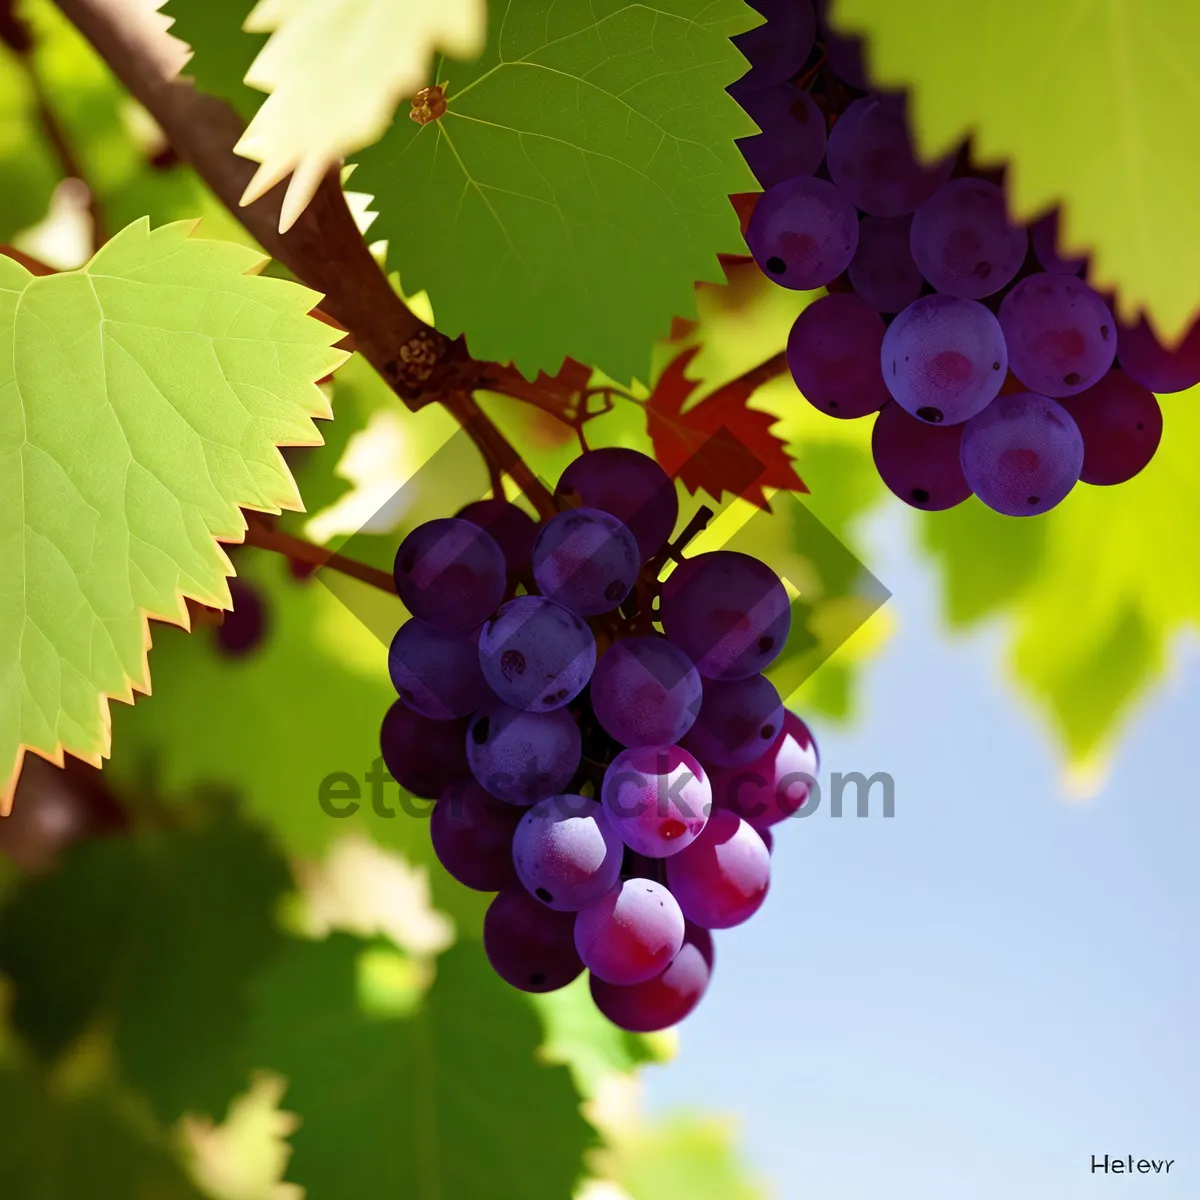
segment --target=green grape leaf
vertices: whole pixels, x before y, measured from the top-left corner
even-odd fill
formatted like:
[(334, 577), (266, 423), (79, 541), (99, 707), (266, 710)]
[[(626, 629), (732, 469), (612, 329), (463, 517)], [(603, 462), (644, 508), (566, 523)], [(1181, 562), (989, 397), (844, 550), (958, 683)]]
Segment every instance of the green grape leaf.
[(194, 80), (198, 90), (227, 100), (247, 122), (251, 120), (265, 98), (262, 92), (245, 85), (245, 76), (268, 38), (265, 34), (244, 31), (244, 23), (256, 5), (256, 0), (167, 0), (161, 11), (173, 20), (170, 31), (173, 36), (188, 44), (193, 52), (181, 74)]
[(760, 22), (742, 0), (661, 0), (636, 6), (617, 0), (512, 0), (491, 5), (488, 50), (473, 64), (442, 61), (436, 78), (447, 87), (445, 114), (425, 125), (398, 118), (379, 143), (359, 155), (354, 187), (374, 195), (379, 214), (370, 236), (388, 239), (390, 257), (408, 289), (427, 291), (440, 329), (453, 337), (465, 332), (476, 357), (513, 363), (531, 378), (541, 368), (554, 375), (565, 356), (594, 365), (618, 381), (649, 377), (651, 342), (669, 329), (673, 316), (695, 314), (694, 281), (723, 282), (717, 252), (746, 252), (728, 195), (756, 186), (733, 140), (756, 129), (723, 89), (745, 72), (745, 61), (728, 38)]
[(262, 835), (226, 819), (196, 833), (89, 840), (72, 847), (60, 869), (14, 890), (0, 914), (0, 968), (15, 984), (14, 1026), (45, 1060), (57, 1059), (97, 1020), (110, 1029), (122, 1079), (144, 1093), (161, 1122), (170, 1123), (189, 1110), (222, 1116), (229, 1101), (247, 1085), (252, 1064), (245, 1059), (242, 1041), (250, 981), (283, 944), (275, 924), (275, 910), (291, 881), (286, 866)]
[(1059, 4), (1030, 0), (832, 0), (832, 20), (839, 31), (867, 34), (869, 71), (879, 85), (910, 89), (918, 148), (928, 157), (941, 156), (970, 135), (974, 157), (986, 164), (1010, 163), (1006, 181), (1010, 210), (1019, 221), (1035, 220), (1059, 201), (1065, 205), (1060, 227), (1066, 254), (1091, 253), (1090, 281), (1102, 291), (1116, 290), (1120, 317), (1130, 320), (1147, 308), (1159, 333), (1172, 340), (1182, 335), (1200, 307), (1200, 125), (1195, 121), (1194, 66), (1186, 49), (1200, 41), (1200, 7), (1189, 4), (1122, 5), (1096, 0)]
[(493, 975), (478, 944), (460, 944), (438, 959), (436, 979), (417, 1011), (395, 1016), (366, 1001), (362, 969), (371, 944), (339, 933), (322, 942), (296, 943), (263, 977), (250, 1042), (258, 1066), (286, 1075), (290, 1083), (281, 1105), (301, 1117), (286, 1178), (305, 1187), (308, 1200), (343, 1200), (348, 1196), (404, 1196), (416, 1200), (493, 1200), (497, 1197), (560, 1200), (570, 1195), (595, 1135), (577, 1111), (580, 1099), (565, 1068), (540, 1064), (534, 1058), (543, 1030), (525, 998)]
[[(1170, 642), (1185, 628), (1200, 628), (1200, 485), (1195, 448), (1200, 444), (1200, 388), (1186, 393), (1160, 397), (1166, 430), (1157, 456), (1141, 474), (1117, 488), (1077, 486), (1060, 506), (1041, 517), (1022, 519), (998, 517), (973, 500), (958, 509), (923, 517), (926, 547), (942, 569), (946, 608), (953, 623), (963, 626), (996, 614), (1011, 615), (1014, 625), (1009, 658), (1016, 678), (1046, 712), (1073, 765), (1082, 769), (1099, 766), (1113, 738), (1139, 698), (1163, 671)], [(1080, 581), (1085, 581), (1086, 603), (1080, 603)]]
[(120, 1098), (103, 1092), (65, 1099), (51, 1093), (32, 1071), (0, 1066), (0, 1163), (0, 1195), (24, 1200), (205, 1200), (163, 1143), (140, 1127), (137, 1118), (126, 1112)]
[(59, 169), (38, 126), (36, 97), (27, 73), (22, 69), (20, 57), (6, 45), (0, 45), (0, 242), (9, 242), (16, 233), (39, 222), (48, 212), (51, 195), (59, 177)]
[(308, 315), (317, 294), (292, 283), (255, 276), (263, 260), (246, 247), (189, 237), (194, 224), (180, 222), (152, 230), (145, 219), (116, 234), (81, 270), (37, 278), (11, 259), (0, 257), (0, 338), (7, 346), (0, 378), (0, 562), (0, 773), (0, 810), (7, 810), (23, 755), (29, 749), (61, 764), (64, 749), (97, 765), (111, 747), (107, 697), (131, 701), (135, 690), (148, 691), (148, 616), (187, 626), (186, 596), (214, 606), (227, 607), (229, 562), (217, 541), (240, 542), (247, 526), (240, 507), (274, 513), (301, 502), (277, 446), (319, 442), (311, 417), (329, 415), (328, 403), (315, 383), (346, 357), (330, 347), (339, 332)]

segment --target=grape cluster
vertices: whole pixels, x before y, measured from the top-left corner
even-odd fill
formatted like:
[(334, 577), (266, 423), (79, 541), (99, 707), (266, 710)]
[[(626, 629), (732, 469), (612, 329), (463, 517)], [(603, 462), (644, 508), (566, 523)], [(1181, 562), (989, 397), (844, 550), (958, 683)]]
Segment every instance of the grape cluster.
[(563, 987), (587, 969), (596, 1006), (622, 1029), (646, 1032), (674, 1025), (691, 1011), (707, 987), (713, 964), (712, 930), (735, 927), (761, 907), (769, 885), (772, 827), (806, 802), (819, 764), (813, 738), (762, 673), (782, 650), (790, 627), (789, 596), (775, 572), (750, 556), (729, 549), (683, 557), (691, 526), (671, 543), (679, 512), (674, 483), (652, 459), (630, 449), (588, 450), (567, 467), (554, 490), (558, 513), (541, 524), (504, 500), (483, 501), (413, 529), (396, 551), (395, 586), (411, 615), (390, 644), (389, 667), (399, 698), (385, 716), (380, 736), (384, 762), (402, 788), (433, 801), (430, 837), (441, 864), (465, 887), (497, 893), (484, 918), (484, 947), (495, 972), (518, 989), (540, 993)]
[(1056, 248), (1057, 213), (1025, 228), (1009, 222), (1000, 175), (974, 171), (965, 148), (931, 165), (915, 159), (904, 96), (871, 89), (865, 76), (861, 43), (834, 33), (826, 23), (828, 0), (748, 0), (767, 22), (734, 40), (751, 67), (729, 90), (762, 131), (738, 142), (762, 189), (745, 230), (752, 256), (768, 278), (789, 289), (829, 289), (798, 316), (788, 339), (787, 358), (795, 383), (811, 405), (836, 418), (876, 415), (871, 444), (877, 471), (890, 490), (913, 507), (942, 511), (976, 494), (986, 506), (1009, 516), (1039, 515), (1060, 503), (1078, 482), (1106, 486), (1128, 481), (1151, 461), (1162, 437), (1162, 415), (1155, 393), (1181, 391), (1200, 382), (1200, 321), (1176, 350), (1164, 349), (1145, 321), (1133, 328), (1117, 325), (1107, 300), (1087, 285), (1087, 261), (1062, 259)]

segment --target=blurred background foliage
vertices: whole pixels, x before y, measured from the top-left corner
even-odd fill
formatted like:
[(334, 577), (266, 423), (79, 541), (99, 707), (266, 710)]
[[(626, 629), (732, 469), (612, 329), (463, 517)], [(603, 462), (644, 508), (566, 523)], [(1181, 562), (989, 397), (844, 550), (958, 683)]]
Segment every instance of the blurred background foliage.
[[(488, 971), (478, 939), (485, 898), (454, 885), (434, 862), (425, 823), (402, 810), (396, 792), (338, 821), (317, 804), (319, 782), (336, 771), (363, 779), (378, 759), (378, 724), (392, 697), (380, 638), (403, 617), (397, 602), (325, 570), (304, 577), (275, 555), (239, 548), (234, 565), (266, 598), (268, 625), (262, 648), (241, 661), (216, 654), (212, 614), (197, 612), (194, 632), (154, 627), (154, 695), (114, 709), (114, 755), (103, 773), (30, 760), (0, 846), (0, 1196), (273, 1200), (302, 1195), (285, 1170), (316, 1200), (353, 1196), (486, 1194), (544, 1200), (754, 1200), (766, 1193), (740, 1160), (728, 1117), (684, 1112), (653, 1119), (640, 1109), (638, 1073), (671, 1057), (674, 1037), (622, 1035), (597, 1016), (582, 981), (555, 995), (531, 998), (508, 989)], [(912, 514), (883, 489), (869, 458), (870, 421), (834, 422), (807, 406), (785, 374), (760, 387), (751, 404), (773, 414), (808, 491), (798, 502), (854, 553), (868, 520), (915, 521), (951, 630), (998, 627), (1015, 699), (1035, 708), (1073, 780), (1096, 779), (1133, 709), (1160, 681), (1175, 637), (1200, 623), (1199, 411), (1194, 394), (1164, 397), (1164, 447), (1144, 474), (1120, 489), (1081, 488), (1040, 520), (1004, 520), (973, 501), (949, 513)], [(208, 237), (248, 239), (49, 0), (0, 4), (6, 30), (17, 15), (32, 44), (0, 44), (0, 238), (63, 269), (79, 266), (107, 233), (148, 212), (155, 224), (201, 215)], [(408, 528), (485, 494), (487, 473), (440, 408), (410, 414), (358, 355), (329, 383), (335, 416), (322, 449), (295, 452), (292, 461), (309, 511), (282, 520), (290, 531), (386, 568)], [(854, 719), (857, 671), (890, 636), (889, 608), (862, 607), (864, 580), (791, 521), (756, 523), (749, 547), (801, 587), (811, 609), (800, 654), (828, 660), (789, 700), (819, 724)], [(655, 372), (695, 345), (693, 403), (779, 351), (795, 316), (814, 296), (771, 287), (750, 264), (727, 262), (728, 286), (699, 287), (699, 317), (655, 349)], [(579, 451), (576, 431), (547, 413), (502, 396), (481, 396), (486, 411), (549, 483)], [(651, 449), (644, 408), (655, 379), (585, 426), (588, 443)], [(722, 529), (740, 526), (754, 510), (739, 500), (721, 510)], [(514, 1113), (540, 1131), (537, 1155), (516, 1138)], [(713, 499), (680, 491), (685, 515)]]

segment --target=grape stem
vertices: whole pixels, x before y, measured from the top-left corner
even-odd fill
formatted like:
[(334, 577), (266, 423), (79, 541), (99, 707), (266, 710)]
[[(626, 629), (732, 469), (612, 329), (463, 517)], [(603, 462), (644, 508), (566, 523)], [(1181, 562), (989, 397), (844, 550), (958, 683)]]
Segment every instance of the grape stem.
[(282, 554), (296, 562), (308, 564), (318, 568), (328, 567), (394, 595), (396, 591), (394, 579), (390, 573), (336, 553), (278, 529), (256, 518), (249, 518), (244, 544)]

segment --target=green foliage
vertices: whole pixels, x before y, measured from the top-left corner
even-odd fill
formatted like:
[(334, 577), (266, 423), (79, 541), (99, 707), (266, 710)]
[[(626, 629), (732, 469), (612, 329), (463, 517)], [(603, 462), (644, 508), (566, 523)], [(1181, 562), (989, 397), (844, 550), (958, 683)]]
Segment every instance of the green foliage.
[(0, 44), (0, 242), (9, 242), (15, 233), (38, 222), (46, 213), (57, 176), (56, 164), (44, 138), (40, 136), (36, 98), (31, 80), (18, 55), (7, 46)]
[(250, 121), (265, 98), (264, 93), (244, 84), (245, 75), (267, 40), (266, 34), (245, 32), (242, 25), (256, 5), (256, 0), (168, 0), (161, 11), (173, 20), (171, 34), (191, 46), (192, 54), (183, 73), (194, 80), (199, 90), (229, 101), (244, 120)]
[(1176, 3), (1115, 4), (1100, 0), (1057, 5), (1031, 0), (833, 0), (832, 17), (837, 28), (869, 34), (869, 70), (880, 85), (911, 88), (918, 147), (930, 157), (945, 153), (970, 135), (974, 156), (986, 163), (1012, 162), (1006, 178), (1009, 207), (1019, 221), (1033, 220), (1059, 201), (1065, 202), (1061, 232), (1069, 254), (1090, 251), (1092, 283), (1103, 291), (1116, 289), (1121, 314), (1128, 319), (1147, 307), (1165, 337), (1181, 336), (1200, 306), (1200, 129), (1195, 119), (1194, 67), (1184, 49), (1200, 41), (1200, 7)]
[(1200, 480), (1196, 468), (1196, 448), (1200, 443), (1200, 411), (1194, 391), (1160, 398), (1166, 423), (1163, 444), (1148, 468), (1128, 483), (1110, 489), (1079, 484), (1063, 504), (1042, 517), (1024, 520), (1000, 517), (973, 501), (951, 512), (924, 517), (925, 544), (943, 569), (947, 609), (953, 624), (964, 625), (1005, 612), (1014, 622), (1010, 658), (1016, 678), (1045, 711), (1072, 760), (1082, 765), (1103, 755), (1132, 706), (1162, 672), (1168, 648), (1183, 628), (1200, 626)]
[(566, 354), (624, 380), (649, 376), (649, 343), (668, 329), (672, 316), (694, 314), (693, 281), (721, 279), (715, 255), (744, 248), (727, 195), (755, 187), (733, 141), (755, 129), (722, 89), (745, 71), (744, 60), (727, 39), (759, 22), (742, 0), (665, 0), (631, 7), (618, 0), (565, 0), (549, 9), (539, 0), (491, 4), (488, 49), (474, 64), (442, 62), (437, 81), (448, 85), (446, 114), (426, 126), (398, 118), (380, 142), (360, 155), (354, 186), (373, 194), (380, 214), (371, 235), (388, 239), (391, 258), (409, 289), (428, 291), (441, 330), (453, 336), (464, 331), (476, 357), (512, 361), (531, 377), (540, 367), (555, 372)]
[(188, 237), (191, 227), (181, 222), (152, 231), (145, 220), (117, 234), (82, 271), (36, 278), (11, 259), (0, 257), (0, 336), (8, 346), (0, 386), (9, 396), (1, 417), (0, 573), (9, 581), (0, 624), (0, 673), (13, 681), (0, 699), (0, 795), (28, 747), (56, 756), (64, 749), (95, 762), (108, 751), (107, 695), (130, 699), (132, 688), (147, 689), (145, 615), (185, 623), (184, 595), (221, 607), (227, 603), (227, 559), (214, 540), (241, 538), (245, 522), (238, 505), (274, 513), (300, 501), (276, 445), (317, 441), (311, 418), (329, 410), (314, 383), (345, 357), (329, 347), (337, 333), (307, 314), (315, 295), (295, 284), (248, 275), (261, 260), (247, 248)]
[(17, 889), (0, 914), (0, 969), (15, 983), (14, 1027), (47, 1062), (59, 1058), (97, 1020), (110, 1032), (120, 1076), (148, 1098), (157, 1116), (167, 1124), (189, 1110), (222, 1116), (229, 1101), (246, 1085), (252, 1063), (246, 1060), (241, 1037), (248, 1010), (247, 984), (282, 943), (274, 923), (276, 908), (289, 883), (288, 871), (261, 835), (226, 820), (196, 834), (161, 834), (90, 841), (73, 848), (60, 870)]
[(419, 1010), (407, 1018), (365, 1012), (360, 984), (362, 959), (370, 945), (343, 934), (322, 942), (296, 943), (263, 979), (250, 1042), (256, 1063), (289, 1077), (284, 1106), (303, 1115), (287, 1177), (307, 1189), (308, 1200), (343, 1200), (348, 1196), (403, 1196), (415, 1199), (493, 1200), (497, 1197), (556, 1200), (569, 1196), (595, 1135), (577, 1111), (580, 1098), (564, 1068), (534, 1061), (542, 1030), (525, 997), (505, 985), (491, 971), (477, 945), (460, 945), (439, 958), (436, 980)]
[(51, 1092), (34, 1072), (12, 1067), (0, 1068), (0, 1195), (20, 1200), (204, 1200), (166, 1148), (164, 1138), (142, 1128), (108, 1090), (67, 1098)]

